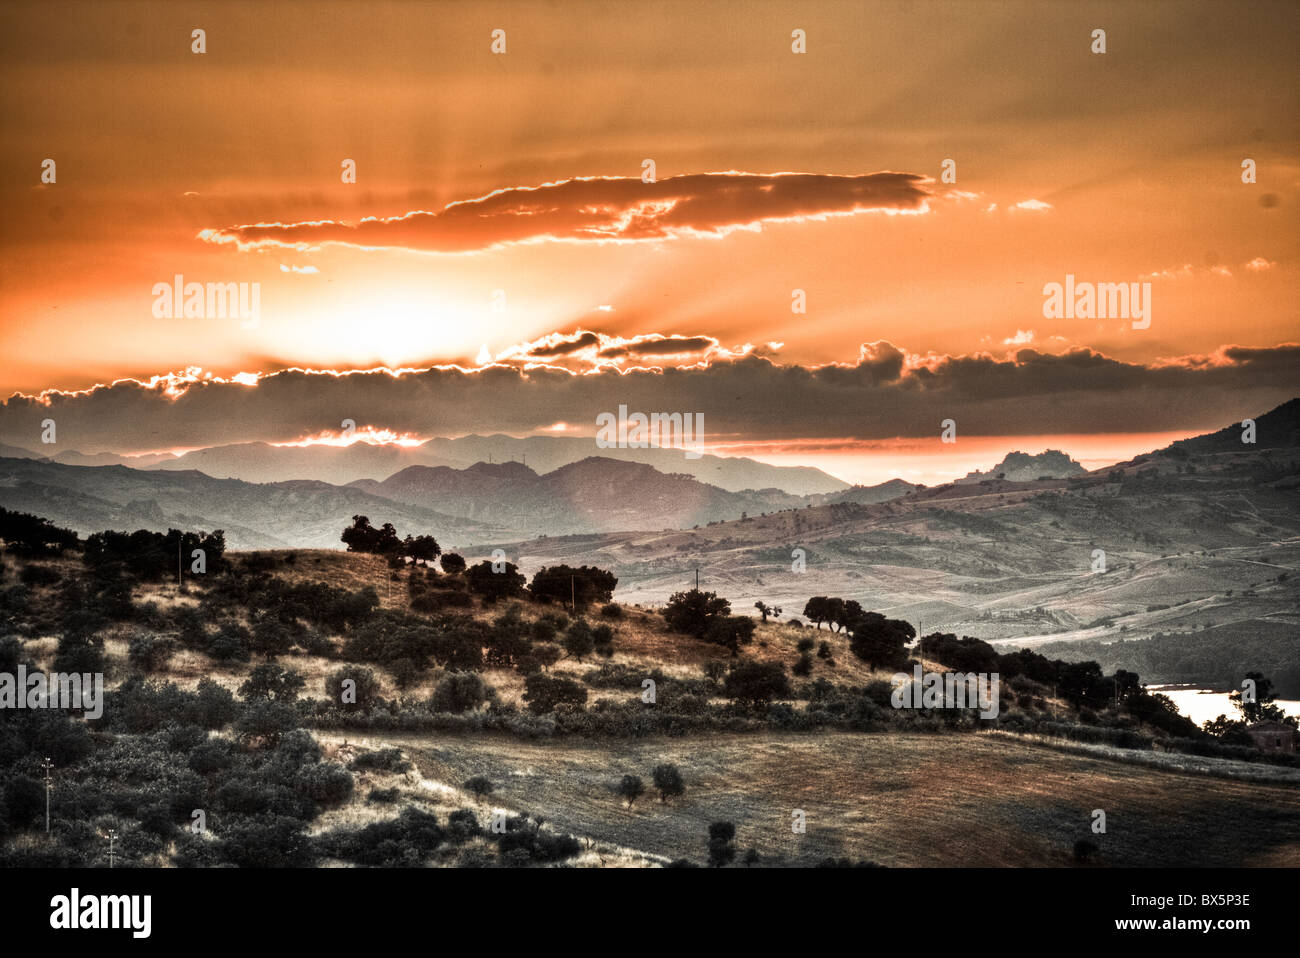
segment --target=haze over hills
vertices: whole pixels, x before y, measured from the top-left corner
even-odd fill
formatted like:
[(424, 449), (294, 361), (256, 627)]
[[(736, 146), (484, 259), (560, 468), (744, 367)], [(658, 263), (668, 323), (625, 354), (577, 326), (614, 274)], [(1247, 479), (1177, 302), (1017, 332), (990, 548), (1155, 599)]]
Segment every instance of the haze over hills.
[(381, 482), (362, 480), (351, 485), (399, 502), (429, 505), (437, 503), (438, 509), (496, 526), (522, 529), (527, 536), (621, 530), (652, 527), (673, 529), (805, 505), (808, 500), (773, 489), (732, 492), (700, 482), (688, 475), (663, 473), (647, 465), (591, 456), (542, 475), (519, 463), (478, 463), (465, 470), (420, 466), (409, 467)]
[(216, 446), (192, 451), (157, 463), (155, 468), (169, 470), (196, 469), (218, 478), (238, 478), (253, 482), (273, 482), (307, 477), (341, 485), (360, 479), (382, 480), (412, 465), (465, 469), (477, 463), (521, 462), (541, 475), (593, 456), (649, 465), (666, 474), (687, 474), (698, 480), (728, 491), (776, 488), (794, 496), (832, 493), (848, 488), (848, 484), (816, 468), (773, 466), (751, 459), (703, 455), (697, 459), (687, 458), (681, 449), (653, 448), (646, 449), (598, 448), (592, 438), (483, 436), (471, 435), (453, 439), (435, 438), (413, 446), (356, 442), (349, 445), (279, 446), (261, 442)]
[[(857, 599), (866, 607), (917, 622), (920, 627), (1024, 644), (1081, 639), (1115, 639), (1229, 627), (1238, 638), (1287, 632), (1300, 638), (1300, 499), (1300, 450), (1289, 427), (1296, 407), (1290, 403), (1256, 422), (1273, 437), (1255, 447), (1237, 442), (1228, 454), (1194, 440), (1080, 477), (1022, 482), (992, 479), (979, 484), (950, 483), (875, 504), (841, 502), (677, 532), (631, 532), (504, 544), (509, 556), (527, 570), (558, 562), (592, 562), (617, 573), (622, 600), (656, 604), (691, 584), (698, 568), (703, 587), (727, 596), (741, 610), (761, 599), (797, 616), (808, 595), (825, 594)], [(805, 572), (794, 572), (795, 549), (803, 550)]]
[(0, 458), (0, 505), (8, 509), (36, 514), (83, 534), (109, 529), (129, 531), (141, 528), (164, 531), (170, 527), (204, 531), (225, 530), (227, 545), (234, 550), (296, 547), (341, 548), (340, 535), (355, 514), (368, 514), (378, 523), (392, 521), (403, 534), (435, 531), (442, 538), (474, 538), (490, 531), (473, 522), (425, 508), (382, 499), (357, 489), (308, 480), (263, 484), (213, 478), (195, 471), (167, 472), (131, 469), (123, 466), (73, 466), (33, 459)]

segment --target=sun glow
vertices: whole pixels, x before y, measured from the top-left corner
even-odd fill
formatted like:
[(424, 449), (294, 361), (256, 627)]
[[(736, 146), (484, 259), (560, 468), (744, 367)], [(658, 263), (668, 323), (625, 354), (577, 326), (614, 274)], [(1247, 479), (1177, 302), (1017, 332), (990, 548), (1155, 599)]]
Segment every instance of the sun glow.
[(393, 445), (405, 447), (413, 447), (421, 445), (425, 440), (410, 434), (400, 434), (388, 429), (380, 429), (370, 425), (345, 432), (336, 432), (326, 431), (296, 440), (271, 443), (275, 447), (303, 447), (324, 445), (339, 447), (351, 446), (359, 441), (371, 445)]

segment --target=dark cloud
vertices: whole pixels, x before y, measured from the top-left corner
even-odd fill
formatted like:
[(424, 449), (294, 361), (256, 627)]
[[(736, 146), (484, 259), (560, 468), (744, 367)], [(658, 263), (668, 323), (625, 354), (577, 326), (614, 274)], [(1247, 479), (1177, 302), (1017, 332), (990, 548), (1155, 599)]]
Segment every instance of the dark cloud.
[(399, 248), (446, 253), (472, 252), (515, 243), (548, 240), (579, 241), (663, 240), (689, 235), (720, 235), (728, 231), (774, 221), (874, 211), (921, 211), (930, 194), (922, 185), (927, 179), (919, 174), (887, 172), (849, 176), (808, 173), (757, 174), (728, 172), (681, 175), (647, 183), (636, 177), (577, 178), (532, 188), (505, 188), (477, 198), (451, 203), (439, 212), (413, 211), (397, 217), (367, 217), (354, 224), (330, 220), (289, 223), (267, 223), (203, 230), (199, 237), (210, 242), (305, 247), (334, 242), (369, 248)]
[(584, 332), (572, 338), (561, 339), (548, 344), (536, 344), (529, 349), (527, 355), (531, 357), (542, 358), (552, 358), (566, 356), (599, 345), (601, 339), (596, 333)]
[(642, 358), (679, 356), (698, 353), (704, 353), (719, 346), (718, 341), (710, 337), (693, 337), (672, 336), (644, 339), (603, 349), (599, 354), (600, 358), (611, 359), (634, 357)]
[(1052, 355), (1027, 348), (1003, 359), (983, 355), (910, 358), (889, 342), (865, 344), (856, 363), (815, 367), (784, 365), (758, 355), (686, 367), (570, 370), (501, 364), (473, 370), (447, 365), (398, 375), (385, 369), (342, 373), (288, 370), (265, 376), (255, 386), (209, 380), (117, 383), (77, 393), (47, 392), (43, 400), (15, 395), (0, 406), (0, 442), (38, 449), (42, 419), (57, 421), (59, 449), (130, 452), (258, 440), (282, 441), (339, 428), (342, 420), (424, 436), (533, 431), (562, 420), (593, 432), (596, 416), (624, 404), (634, 411), (703, 413), (706, 436), (755, 440), (920, 437), (937, 435), (942, 419), (956, 419), (959, 436), (1131, 432), (1216, 428), (1264, 411), (1296, 394), (1300, 346), (1224, 347), (1211, 356), (1185, 357), (1151, 365), (1125, 363), (1084, 348)]

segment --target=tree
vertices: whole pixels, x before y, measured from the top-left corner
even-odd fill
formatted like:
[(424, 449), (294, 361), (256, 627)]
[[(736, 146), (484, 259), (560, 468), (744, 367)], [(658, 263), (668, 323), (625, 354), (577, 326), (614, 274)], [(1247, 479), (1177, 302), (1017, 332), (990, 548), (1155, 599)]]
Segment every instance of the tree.
[(833, 622), (836, 616), (836, 610), (835, 601), (825, 596), (815, 596), (808, 600), (802, 613), (804, 617), (814, 621), (816, 628), (820, 629), (822, 622)]
[(674, 797), (682, 795), (685, 789), (681, 774), (675, 765), (668, 763), (658, 764), (653, 770), (652, 775), (653, 784), (660, 794), (661, 803), (665, 803), (669, 797)]
[(403, 543), (403, 550), (405, 555), (410, 556), (413, 560), (431, 563), (439, 556), (441, 549), (432, 535), (422, 535), (413, 537), (408, 534)]
[(467, 588), (470, 592), (482, 596), (485, 600), (494, 602), (500, 599), (523, 595), (526, 580), (513, 563), (499, 563), (501, 571), (495, 571), (493, 562), (485, 560), (465, 570)]
[(464, 558), (460, 555), (456, 553), (445, 553), (441, 555), (440, 564), (443, 572), (452, 575), (464, 572), (467, 564)]
[(386, 523), (378, 529), (372, 526), (368, 517), (354, 514), (352, 526), (345, 529), (340, 538), (348, 547), (347, 551), (352, 552), (387, 555), (401, 555), (403, 550), (403, 545), (392, 523)]
[(629, 808), (633, 807), (636, 800), (644, 794), (645, 789), (642, 780), (639, 776), (629, 774), (623, 776), (618, 788), (618, 794), (627, 801)]
[(265, 614), (254, 622), (249, 646), (253, 653), (264, 655), (267, 660), (273, 660), (276, 656), (286, 654), (291, 650), (294, 640), (293, 634), (285, 623), (281, 619)]
[(609, 603), (618, 580), (612, 573), (599, 568), (586, 565), (576, 568), (565, 565), (541, 568), (534, 576), (528, 589), (535, 599), (563, 604), (575, 603), (577, 608), (584, 608), (594, 602)]
[(1247, 701), (1242, 689), (1234, 689), (1229, 695), (1229, 700), (1233, 707), (1237, 709), (1246, 723), (1253, 723), (1268, 719), (1277, 719), (1282, 711), (1271, 705), (1276, 699), (1272, 681), (1261, 673), (1252, 671), (1246, 674), (1244, 678), (1254, 681), (1254, 701)]
[(767, 605), (761, 601), (757, 601), (753, 607), (759, 611), (763, 623), (766, 624), (770, 615), (773, 618), (779, 617), (782, 613), (782, 609), (778, 607), (772, 607)]
[(305, 687), (305, 680), (302, 674), (269, 662), (254, 667), (250, 672), (248, 678), (239, 688), (238, 694), (247, 701), (276, 701), (290, 703), (295, 701), (299, 692)]
[(905, 620), (889, 619), (879, 613), (866, 612), (852, 626), (850, 648), (854, 655), (874, 668), (893, 668), (906, 663), (906, 646), (915, 636), (915, 628)]
[(700, 638), (704, 638), (715, 621), (730, 615), (731, 609), (729, 601), (713, 592), (703, 592), (697, 589), (675, 593), (670, 598), (663, 612), (664, 617), (670, 627), (679, 632)]
[(724, 682), (724, 693), (739, 704), (752, 706), (760, 710), (769, 704), (773, 698), (783, 698), (791, 695), (791, 687), (783, 665), (776, 662), (743, 662), (732, 668)]
[(739, 646), (751, 644), (756, 627), (755, 621), (746, 616), (722, 616), (714, 619), (710, 624), (705, 636), (708, 641), (725, 646), (732, 651), (733, 656), (738, 654)]
[(736, 851), (733, 841), (735, 834), (735, 825), (729, 822), (714, 822), (709, 826), (708, 857), (710, 867), (722, 867), (733, 861), (736, 855)]
[(584, 620), (579, 619), (573, 622), (567, 630), (563, 641), (563, 645), (566, 652), (581, 663), (583, 656), (591, 653), (595, 646), (592, 629)]

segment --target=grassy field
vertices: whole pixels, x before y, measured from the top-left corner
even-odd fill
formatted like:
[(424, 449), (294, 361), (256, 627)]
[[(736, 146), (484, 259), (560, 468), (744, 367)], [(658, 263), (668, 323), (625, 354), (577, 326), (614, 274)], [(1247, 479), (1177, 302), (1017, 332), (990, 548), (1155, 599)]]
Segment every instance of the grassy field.
[[(766, 864), (807, 865), (831, 856), (871, 860), (887, 866), (1068, 866), (1076, 839), (1089, 838), (1100, 847), (1100, 864), (1116, 866), (1300, 866), (1300, 788), (1240, 782), (1132, 765), (1009, 740), (972, 736), (832, 733), (810, 736), (771, 733), (625, 742), (526, 742), (503, 736), (385, 735), (352, 741), (401, 746), (432, 790), (485, 774), (496, 786), (493, 805), (544, 817), (551, 827), (600, 842), (632, 848), (651, 858), (704, 860), (708, 824), (722, 819), (736, 824), (739, 849), (756, 848)], [(663, 805), (650, 793), (629, 810), (612, 788), (624, 774), (637, 774), (650, 786), (650, 772), (660, 761), (680, 766), (687, 792)], [(1107, 834), (1093, 835), (1090, 828), (1094, 808), (1107, 812)], [(794, 809), (807, 813), (806, 833), (798, 836), (790, 828)], [(339, 742), (347, 736), (321, 736)]]

